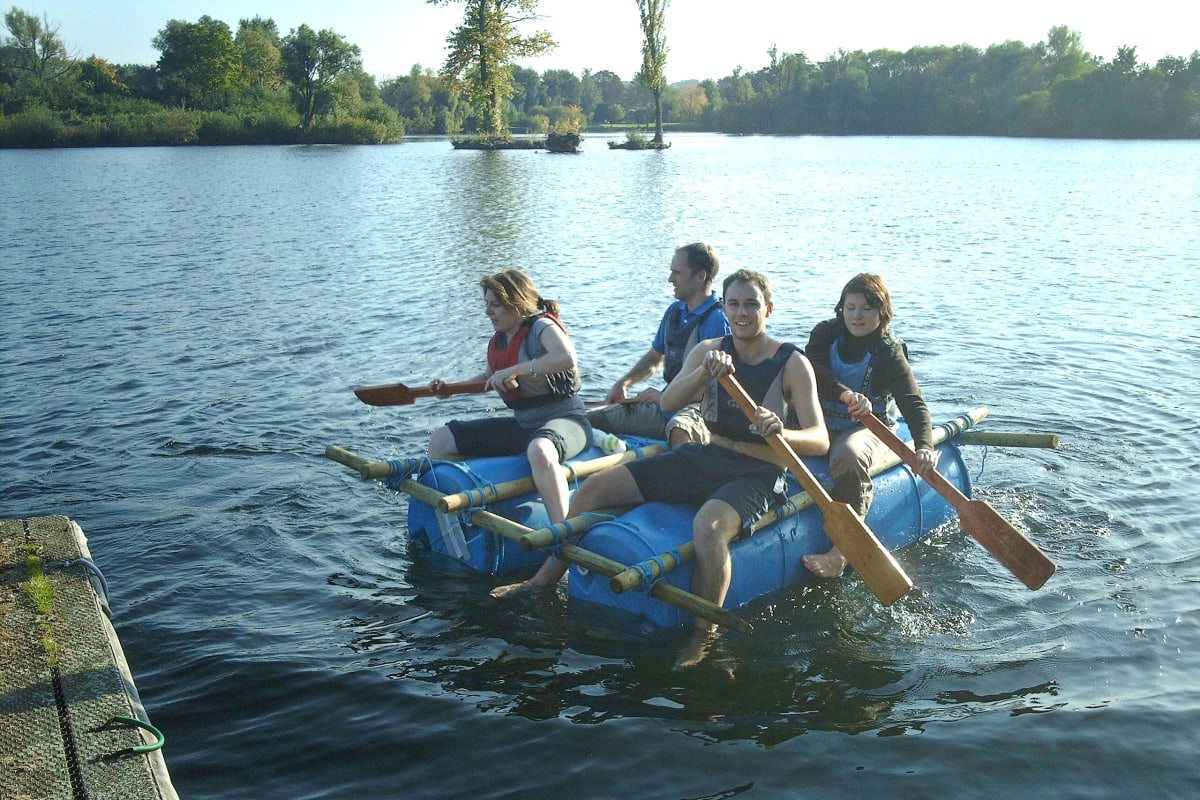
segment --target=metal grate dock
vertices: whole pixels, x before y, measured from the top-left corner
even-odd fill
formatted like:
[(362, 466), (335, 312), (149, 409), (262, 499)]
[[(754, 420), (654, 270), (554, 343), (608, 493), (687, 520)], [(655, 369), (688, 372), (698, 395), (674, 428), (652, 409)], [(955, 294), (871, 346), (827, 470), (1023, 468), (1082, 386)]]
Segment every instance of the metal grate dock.
[(102, 579), (93, 570), (83, 531), (68, 517), (54, 516), (0, 522), (0, 797), (10, 800), (61, 798), (69, 800), (176, 798), (160, 749), (153, 748), (162, 741), (148, 721), (109, 617)]

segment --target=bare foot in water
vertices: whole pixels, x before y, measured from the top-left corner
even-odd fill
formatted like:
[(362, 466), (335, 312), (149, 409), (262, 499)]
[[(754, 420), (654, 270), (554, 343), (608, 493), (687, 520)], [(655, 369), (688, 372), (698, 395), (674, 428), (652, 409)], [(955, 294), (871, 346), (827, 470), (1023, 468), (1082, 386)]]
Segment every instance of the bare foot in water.
[(551, 587), (535, 583), (531, 579), (522, 582), (503, 585), (493, 588), (489, 593), (491, 597), (498, 599), (505, 599), (523, 594), (545, 590)]
[(679, 671), (694, 668), (704, 661), (716, 638), (716, 629), (696, 628), (689, 640), (681, 650), (672, 666), (672, 670)]
[(842, 575), (848, 562), (836, 547), (823, 554), (812, 554), (803, 556), (802, 562), (807, 569), (818, 578), (834, 578)]

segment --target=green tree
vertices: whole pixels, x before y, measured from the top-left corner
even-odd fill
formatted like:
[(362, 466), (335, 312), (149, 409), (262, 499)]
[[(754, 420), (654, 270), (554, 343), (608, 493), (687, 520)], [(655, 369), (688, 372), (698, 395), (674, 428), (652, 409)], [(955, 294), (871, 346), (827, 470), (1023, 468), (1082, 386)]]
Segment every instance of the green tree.
[(598, 104), (603, 103), (603, 96), (595, 78), (590, 69), (584, 69), (579, 84), (579, 104), (585, 115), (591, 118)]
[(661, 146), (663, 142), (662, 107), (662, 93), (666, 87), (665, 66), (668, 49), (666, 45), (665, 30), (665, 13), (670, 0), (637, 0), (641, 27), (644, 35), (642, 50), (643, 58), (641, 67), (634, 80), (653, 94), (655, 125), (654, 143)]
[(153, 40), (153, 45), (161, 54), (157, 65), (169, 95), (183, 107), (212, 108), (227, 100), (230, 93), (240, 88), (242, 75), (240, 57), (229, 26), (224, 22), (205, 15), (195, 23), (171, 19)]
[(301, 128), (305, 136), (311, 131), (314, 119), (319, 115), (331, 111), (337, 98), (345, 96), (345, 88), (339, 89), (337, 85), (339, 78), (345, 73), (361, 71), (361, 50), (330, 29), (323, 29), (318, 33), (303, 23), (299, 28), (293, 29), (283, 41), (282, 54), (285, 75), (291, 83), (296, 107), (302, 118)]
[(546, 70), (540, 77), (545, 90), (548, 105), (581, 106), (581, 80), (568, 70), (562, 69)]
[(1045, 45), (1046, 53), (1046, 65), (1049, 72), (1051, 81), (1074, 79), (1095, 68), (1095, 61), (1084, 51), (1080, 34), (1071, 30), (1066, 26), (1054, 26), (1049, 31)]
[(10, 34), (0, 44), (0, 77), (6, 72), (17, 91), (18, 96), (23, 102), (29, 99), (48, 100), (59, 82), (71, 76), (74, 65), (67, 48), (59, 34), (59, 26), (52, 24), (46, 15), (40, 18), (13, 7), (4, 16), (5, 26)]
[(240, 57), (243, 76), (248, 86), (258, 94), (269, 94), (280, 88), (283, 79), (282, 66), (281, 41), (276, 30), (274, 21), (256, 17), (252, 20), (240, 20), (235, 42)]
[[(540, 31), (528, 36), (521, 35), (517, 28), (523, 23), (537, 18), (535, 12), (539, 0), (457, 0), (464, 5), (464, 21), (447, 39), (450, 51), (443, 69), (444, 74), (454, 80), (460, 80), (465, 84), (467, 97), (481, 109), (482, 132), (491, 137), (504, 138), (509, 134), (503, 124), (504, 100), (513, 95), (512, 69), (515, 59), (542, 55), (557, 46), (547, 31)], [(447, 5), (454, 0), (426, 0), (433, 5)]]

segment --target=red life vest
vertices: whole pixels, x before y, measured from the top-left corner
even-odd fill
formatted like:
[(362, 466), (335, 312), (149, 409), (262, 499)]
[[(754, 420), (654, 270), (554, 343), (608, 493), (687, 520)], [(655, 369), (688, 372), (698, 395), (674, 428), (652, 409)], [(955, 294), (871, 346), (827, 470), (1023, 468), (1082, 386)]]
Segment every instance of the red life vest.
[[(516, 388), (503, 391), (501, 396), (509, 407), (521, 407), (535, 405), (571, 396), (579, 389), (578, 380), (559, 381), (549, 381), (546, 374), (540, 373), (536, 376), (518, 375)], [(565, 326), (554, 316), (544, 311), (524, 319), (517, 331), (503, 347), (498, 346), (502, 333), (496, 333), (489, 342), (487, 356), (488, 365), (492, 373), (511, 367), (529, 357), (525, 341), (534, 323), (544, 316), (565, 332)]]

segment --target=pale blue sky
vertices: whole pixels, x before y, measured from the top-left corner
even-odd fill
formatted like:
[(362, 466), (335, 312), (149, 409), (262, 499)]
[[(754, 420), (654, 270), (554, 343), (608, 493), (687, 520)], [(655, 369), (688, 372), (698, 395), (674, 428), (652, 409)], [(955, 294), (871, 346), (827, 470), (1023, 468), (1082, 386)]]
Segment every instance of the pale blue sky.
[[(667, 13), (668, 81), (724, 77), (739, 65), (749, 72), (767, 65), (772, 44), (782, 52), (803, 52), (816, 62), (843, 48), (847, 50), (885, 48), (903, 51), (915, 45), (969, 44), (981, 48), (1011, 39), (1030, 44), (1045, 40), (1050, 27), (1063, 24), (1080, 33), (1085, 49), (1110, 61), (1120, 45), (1136, 46), (1140, 60), (1151, 64), (1164, 55), (1188, 56), (1200, 47), (1200, 3), (1195, 0), (1145, 0), (1132, 4), (1107, 3), (1102, 0), (1018, 0), (986, 4), (960, 0), (911, 0), (905, 4), (890, 0), (802, 3), (792, 0), (672, 0)], [(461, 19), (461, 4), (434, 7), (421, 0), (114, 0), (11, 0), (3, 5), (49, 17), (75, 55), (95, 54), (113, 63), (155, 64), (158, 54), (150, 42), (169, 19), (193, 21), (206, 14), (236, 27), (239, 19), (257, 15), (274, 19), (283, 34), (303, 23), (315, 29), (331, 28), (362, 49), (364, 68), (379, 79), (406, 74), (414, 63), (438, 69), (444, 60), (446, 36)], [(561, 44), (553, 53), (524, 63), (533, 69), (610, 70), (629, 80), (640, 66), (641, 35), (635, 0), (541, 0), (538, 10), (544, 19), (525, 28), (548, 30)]]

